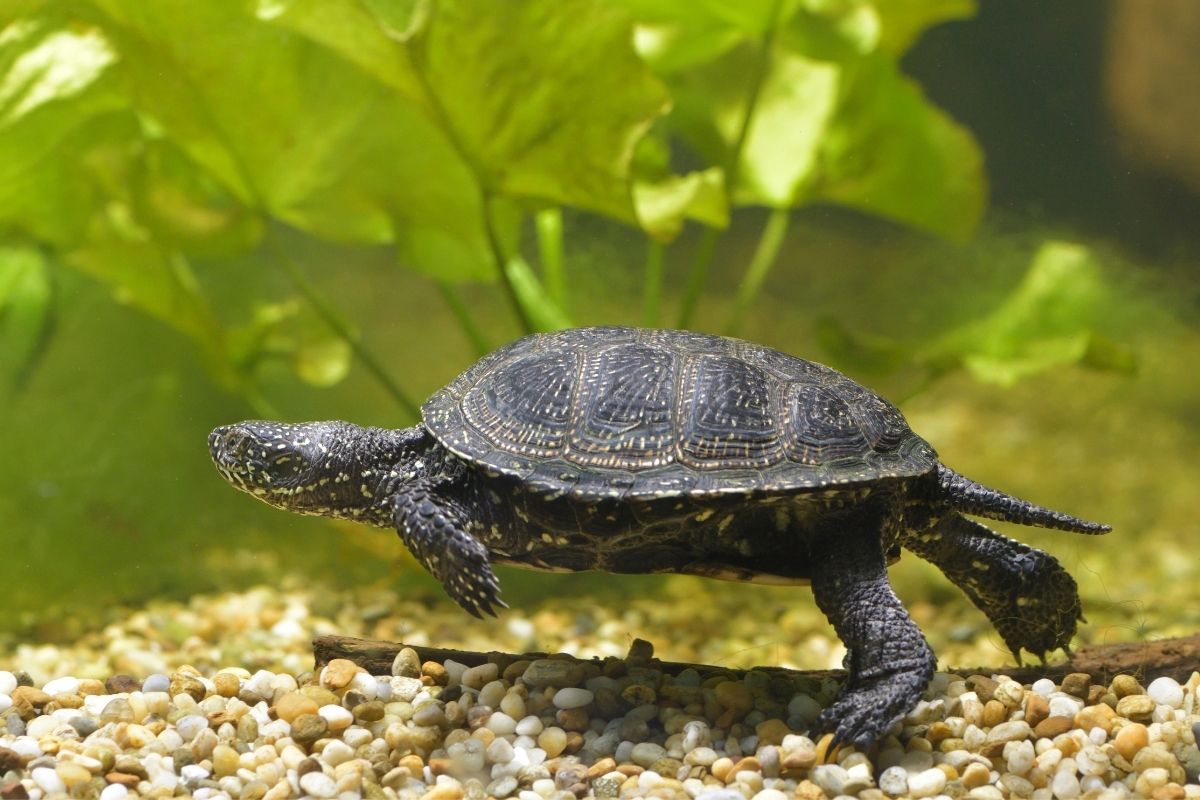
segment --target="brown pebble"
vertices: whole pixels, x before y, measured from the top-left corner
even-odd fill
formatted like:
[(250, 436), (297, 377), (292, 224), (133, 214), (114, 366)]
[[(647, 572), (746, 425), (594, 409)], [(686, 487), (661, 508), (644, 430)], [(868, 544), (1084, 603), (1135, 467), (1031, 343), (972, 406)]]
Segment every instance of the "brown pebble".
[(109, 677), (105, 682), (106, 693), (110, 694), (127, 693), (140, 690), (142, 683), (131, 676), (123, 674), (118, 674)]
[(361, 667), (347, 659), (335, 658), (328, 663), (321, 674), (321, 684), (327, 688), (334, 691), (345, 688), (358, 672), (362, 671)]
[(780, 745), (784, 737), (792, 733), (786, 722), (776, 718), (763, 721), (756, 726), (755, 730), (758, 740), (761, 744), (765, 744)]
[(1052, 739), (1073, 729), (1075, 721), (1071, 718), (1063, 716), (1051, 716), (1041, 721), (1034, 729), (1034, 734), (1036, 738), (1047, 738)]
[(965, 683), (969, 690), (975, 691), (980, 701), (986, 703), (994, 698), (995, 691), (998, 686), (998, 682), (989, 677), (981, 675), (972, 675), (966, 679)]
[(374, 722), (382, 719), (385, 714), (385, 705), (382, 701), (376, 700), (372, 700), (355, 706), (352, 710), (353, 716), (357, 719), (366, 722)]
[(615, 771), (627, 776), (628, 777), (636, 777), (646, 770), (645, 768), (639, 765), (630, 763), (618, 765)]
[(115, 783), (123, 785), (129, 788), (134, 788), (142, 779), (136, 775), (120, 772), (113, 771), (106, 774), (104, 777), (107, 782), (111, 784)]
[(1118, 753), (1127, 761), (1132, 761), (1137, 752), (1149, 745), (1148, 727), (1140, 723), (1131, 723), (1121, 728), (1117, 733), (1114, 739), (1114, 746)]
[(434, 775), (439, 775), (448, 774), (452, 766), (452, 761), (448, 758), (431, 758), (427, 763), (430, 770)]
[(291, 736), (297, 742), (306, 746), (311, 745), (319, 739), (326, 735), (328, 731), (328, 723), (324, 718), (315, 713), (301, 713), (292, 720)]
[(1085, 731), (1090, 731), (1094, 728), (1100, 728), (1107, 734), (1111, 732), (1116, 713), (1111, 707), (1102, 704), (1085, 707), (1075, 715), (1075, 726)]
[(589, 726), (589, 716), (586, 708), (574, 708), (572, 709), (560, 709), (556, 714), (556, 720), (559, 726), (567, 731), (581, 732), (587, 730)]
[(1154, 700), (1145, 694), (1126, 695), (1117, 702), (1116, 713), (1131, 720), (1140, 722), (1149, 721), (1156, 707)]
[(198, 702), (204, 699), (207, 694), (207, 689), (199, 677), (181, 670), (171, 675), (168, 692), (172, 698), (182, 694), (188, 695)]
[(732, 765), (727, 775), (726, 782), (735, 780), (738, 773), (744, 771), (749, 771), (758, 773), (762, 773), (762, 767), (760, 762), (756, 756), (747, 756), (742, 758)]
[(24, 760), (20, 754), (8, 748), (0, 746), (0, 774), (13, 770), (21, 770), (24, 764)]
[(1145, 694), (1145, 690), (1140, 684), (1138, 680), (1132, 675), (1122, 674), (1113, 678), (1110, 688), (1115, 695), (1119, 698), (1131, 695), (1141, 694)]
[(1077, 672), (1075, 673), (1069, 673), (1062, 678), (1061, 688), (1064, 692), (1082, 699), (1086, 699), (1091, 682), (1090, 674)]
[(1043, 696), (1035, 692), (1028, 692), (1025, 698), (1024, 709), (1025, 721), (1035, 728), (1041, 722), (1049, 717), (1049, 705), (1047, 699)]
[(937, 720), (930, 724), (929, 728), (926, 732), (925, 737), (933, 746), (938, 747), (942, 741), (952, 737), (952, 731), (949, 725), (943, 721)]
[(28, 800), (29, 796), (28, 792), (20, 781), (11, 781), (11, 782), (0, 784), (0, 798), (7, 800)]
[(443, 665), (434, 661), (427, 661), (422, 664), (422, 681), (428, 685), (440, 686), (444, 686), (448, 685), (449, 679), (448, 673)]
[(986, 702), (982, 714), (982, 720), (984, 727), (990, 729), (1004, 722), (1007, 718), (1007, 713), (1008, 709), (998, 700), (993, 699)]
[(578, 752), (583, 748), (585, 741), (582, 733), (573, 730), (566, 733), (566, 743), (563, 750), (564, 754), (574, 754)]
[(615, 770), (616, 766), (614, 758), (606, 757), (595, 762), (587, 771), (587, 779), (593, 780)]

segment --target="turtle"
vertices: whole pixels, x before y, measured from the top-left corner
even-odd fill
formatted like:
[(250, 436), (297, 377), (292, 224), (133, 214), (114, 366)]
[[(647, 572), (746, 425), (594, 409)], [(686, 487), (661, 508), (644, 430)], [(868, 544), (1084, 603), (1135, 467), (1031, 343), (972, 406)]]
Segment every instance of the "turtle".
[(1111, 527), (1033, 504), (975, 482), (941, 464), (931, 444), (913, 432), (896, 406), (835, 369), (751, 342), (696, 332), (625, 327), (586, 327), (525, 336), (483, 357), (423, 403), (421, 423), (404, 429), (364, 427), (342, 421), (295, 423), (248, 421), (216, 428), (209, 436), (210, 455), (221, 475), (234, 486), (278, 508), (395, 528), (407, 548), (464, 610), (478, 617), (504, 607), (493, 563), (550, 571), (671, 572), (770, 584), (806, 584), (846, 648), (847, 680), (814, 725), (840, 742), (868, 748), (917, 704), (937, 667), (932, 649), (889, 585), (886, 569), (905, 549), (937, 566), (986, 615), (1019, 662), (1023, 649), (1039, 656), (1069, 645), (1082, 614), (1076, 582), (1053, 556), (995, 532), (971, 516), (1090, 534), (1106, 533)]

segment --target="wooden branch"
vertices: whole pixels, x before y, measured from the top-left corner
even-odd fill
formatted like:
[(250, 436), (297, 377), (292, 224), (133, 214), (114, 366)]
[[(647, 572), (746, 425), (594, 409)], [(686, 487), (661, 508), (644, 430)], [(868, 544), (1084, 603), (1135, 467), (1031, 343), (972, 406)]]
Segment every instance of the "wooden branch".
[[(1200, 671), (1200, 634), (1187, 637), (1152, 641), (1083, 646), (1065, 663), (1035, 667), (1025, 666), (954, 668), (947, 671), (964, 676), (1004, 674), (1026, 684), (1042, 678), (1051, 678), (1057, 682), (1068, 673), (1087, 673), (1094, 683), (1106, 684), (1117, 674), (1131, 674), (1145, 682), (1164, 675), (1185, 683), (1194, 671)], [(318, 670), (335, 658), (348, 659), (375, 675), (390, 675), (393, 661), (401, 648), (411, 647), (422, 661), (444, 662), (449, 659), (470, 667), (489, 662), (497, 663), (502, 671), (516, 661), (544, 658), (549, 655), (541, 652), (520, 654), (470, 651), (406, 645), (398, 643), (338, 636), (320, 636), (313, 640), (315, 663)], [(674, 675), (686, 669), (695, 669), (703, 678), (715, 674), (743, 675), (750, 670), (710, 665), (661, 661), (652, 658), (652, 647), (642, 640), (635, 640), (631, 653), (641, 652), (650, 665), (668, 675)], [(845, 673), (840, 670), (800, 671), (779, 667), (756, 667), (755, 670), (795, 679), (841, 678)], [(576, 659), (600, 667), (602, 659)]]

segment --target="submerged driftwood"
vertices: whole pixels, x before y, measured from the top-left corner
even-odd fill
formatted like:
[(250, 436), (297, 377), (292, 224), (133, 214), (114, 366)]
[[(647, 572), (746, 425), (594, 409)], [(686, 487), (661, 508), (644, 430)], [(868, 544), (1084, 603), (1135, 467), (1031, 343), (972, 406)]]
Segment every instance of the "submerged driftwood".
[[(1070, 673), (1087, 673), (1095, 683), (1107, 684), (1117, 674), (1132, 674), (1144, 682), (1164, 675), (1185, 683), (1194, 671), (1200, 671), (1200, 635), (1144, 642), (1092, 645), (1081, 647), (1066, 662), (1036, 667), (1024, 666), (953, 668), (947, 671), (964, 676), (1004, 674), (1025, 684), (1042, 678), (1058, 680)], [(521, 653), (482, 652), (407, 645), (399, 643), (339, 636), (319, 636), (312, 641), (317, 670), (335, 658), (350, 660), (373, 674), (390, 674), (393, 661), (401, 648), (411, 647), (423, 662), (452, 660), (470, 667), (493, 661), (503, 669), (516, 661), (546, 658), (548, 653)], [(631, 651), (670, 676), (691, 668), (705, 676), (716, 674), (743, 675), (748, 669), (664, 661), (652, 658), (652, 646), (642, 640), (635, 640)], [(799, 671), (780, 667), (756, 667), (753, 669), (786, 677), (816, 679), (844, 677), (842, 670)], [(604, 661), (594, 658), (574, 660), (601, 665)]]

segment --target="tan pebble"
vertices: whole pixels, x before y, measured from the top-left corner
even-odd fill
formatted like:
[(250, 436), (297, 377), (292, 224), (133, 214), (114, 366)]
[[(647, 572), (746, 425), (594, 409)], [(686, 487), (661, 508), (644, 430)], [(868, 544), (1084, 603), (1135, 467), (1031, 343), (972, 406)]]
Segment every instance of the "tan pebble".
[(53, 700), (52, 696), (41, 690), (31, 686), (17, 686), (10, 695), (14, 705), (19, 703), (26, 704), (35, 708), (41, 708)]
[(420, 776), (424, 769), (425, 764), (423, 760), (419, 755), (414, 754), (410, 754), (400, 758), (397, 763), (397, 767), (408, 769), (412, 776)]
[(91, 779), (91, 772), (86, 768), (80, 764), (69, 762), (60, 762), (55, 766), (55, 770), (58, 776), (69, 789), (74, 786), (87, 782)]
[(1029, 692), (1026, 696), (1024, 704), (1024, 713), (1025, 719), (1031, 726), (1035, 727), (1049, 716), (1049, 703), (1045, 697), (1035, 692)]
[(319, 707), (315, 701), (298, 692), (286, 692), (279, 697), (274, 706), (277, 717), (290, 723), (302, 714), (317, 714)]
[(1114, 746), (1118, 753), (1127, 761), (1131, 761), (1138, 752), (1149, 745), (1149, 735), (1148, 728), (1140, 723), (1132, 723), (1120, 728), (1114, 740)]
[(448, 758), (430, 758), (427, 763), (430, 770), (434, 775), (441, 775), (448, 774), (452, 766), (452, 760)]
[(962, 750), (967, 750), (966, 741), (960, 738), (949, 737), (943, 740), (938, 745), (938, 751), (944, 753), (949, 753)]
[(335, 691), (346, 687), (358, 672), (363, 670), (349, 659), (331, 659), (321, 674), (321, 684), (327, 688)]
[(1145, 770), (1137, 777), (1134, 789), (1137, 794), (1142, 797), (1152, 797), (1155, 790), (1166, 786), (1169, 782), (1169, 776), (1167, 770), (1155, 767)]
[(1038, 725), (1034, 727), (1034, 734), (1036, 738), (1047, 738), (1052, 739), (1073, 729), (1075, 721), (1071, 718), (1062, 716), (1053, 716), (1042, 720)]
[(53, 701), (63, 708), (76, 709), (82, 707), (83, 703), (83, 698), (77, 694), (60, 693), (54, 696)]
[(171, 676), (168, 691), (172, 698), (186, 694), (198, 702), (204, 699), (208, 691), (198, 676), (181, 668)]
[(138, 775), (113, 771), (108, 773), (103, 777), (109, 784), (120, 784), (130, 788), (136, 787), (141, 779)]
[(1149, 721), (1156, 707), (1154, 700), (1143, 693), (1121, 697), (1117, 704), (1116, 711), (1118, 715), (1134, 721), (1142, 722)]
[(103, 682), (97, 679), (82, 679), (76, 693), (83, 696), (105, 694), (106, 692)]
[(794, 792), (795, 796), (800, 800), (827, 800), (827, 796), (821, 788), (815, 783), (810, 780), (805, 779), (798, 784)]
[(1100, 704), (1086, 707), (1077, 713), (1074, 720), (1075, 726), (1085, 731), (1090, 731), (1094, 728), (1101, 728), (1106, 734), (1111, 732), (1116, 712), (1107, 705)]
[(815, 750), (803, 749), (789, 751), (784, 757), (781, 766), (785, 773), (793, 773), (808, 770), (817, 763), (817, 759)]
[(1072, 757), (1079, 751), (1081, 746), (1077, 738), (1069, 733), (1065, 733), (1053, 738), (1053, 746), (1060, 751), (1064, 757)]
[(223, 777), (235, 774), (240, 766), (240, 758), (238, 752), (230, 746), (222, 744), (215, 747), (212, 754), (212, 761), (213, 773), (218, 777)]
[(462, 785), (452, 784), (439, 784), (428, 791), (421, 796), (421, 800), (460, 800), (464, 795), (464, 791)]
[(311, 684), (298, 689), (299, 693), (314, 701), (318, 706), (333, 705), (341, 705), (341, 699), (338, 695), (326, 688), (317, 684)]
[(595, 762), (592, 766), (587, 769), (587, 779), (593, 780), (615, 770), (616, 766), (615, 760), (611, 758), (604, 758)]
[(1187, 796), (1184, 788), (1177, 783), (1172, 782), (1154, 789), (1151, 795), (1152, 800), (1182, 800)]
[(777, 745), (781, 744), (784, 737), (791, 733), (790, 729), (784, 721), (776, 718), (774, 719), (769, 719), (757, 725), (755, 731), (760, 744), (770, 744)]
[(942, 771), (945, 775), (947, 781), (951, 781), (959, 779), (959, 774), (956, 768), (951, 765), (946, 763), (938, 764), (936, 768)]
[(1111, 683), (1111, 688), (1113, 692), (1118, 698), (1122, 698), (1126, 696), (1144, 694), (1145, 690), (1140, 684), (1137, 679), (1130, 675), (1123, 674), (1115, 677)]
[[(924, 737), (920, 736), (915, 736), (906, 743), (906, 751), (911, 752), (917, 751), (926, 752), (932, 752), (933, 748), (931, 743)], [(831, 738), (833, 734), (826, 734), (826, 736)]]
[(1076, 672), (1067, 674), (1063, 679), (1061, 685), (1062, 691), (1079, 698), (1086, 699), (1088, 695), (1088, 691), (1091, 684), (1091, 679), (1089, 674)]
[(213, 678), (214, 687), (218, 695), (228, 698), (237, 696), (240, 690), (241, 682), (237, 676), (227, 672), (219, 672)]
[(747, 771), (761, 773), (762, 769), (761, 764), (757, 758), (753, 756), (749, 756), (739, 759), (730, 769), (727, 778), (728, 781), (735, 780), (740, 772)]
[(972, 762), (966, 766), (961, 779), (962, 785), (968, 790), (982, 786), (990, 782), (990, 776), (991, 772), (989, 768), (982, 764), (977, 762)]
[(939, 720), (930, 724), (929, 728), (926, 732), (925, 737), (932, 744), (939, 748), (941, 743), (952, 736), (952, 731), (949, 725), (943, 721)]
[(728, 757), (720, 757), (710, 767), (711, 774), (720, 781), (725, 782), (731, 774), (734, 763), (732, 759)]
[(552, 726), (543, 730), (537, 737), (538, 746), (546, 752), (547, 758), (555, 758), (563, 752), (566, 746), (567, 737), (565, 732), (560, 728)]
[(292, 796), (292, 790), (290, 782), (286, 778), (282, 778), (263, 795), (263, 800), (283, 800)]
[(982, 715), (982, 720), (984, 728), (991, 728), (1000, 724), (1006, 720), (1008, 710), (1003, 703), (995, 699), (991, 699), (985, 704)]
[(622, 764), (617, 767), (615, 771), (628, 777), (635, 777), (645, 771), (645, 768), (639, 765), (630, 763), (632, 764)]

